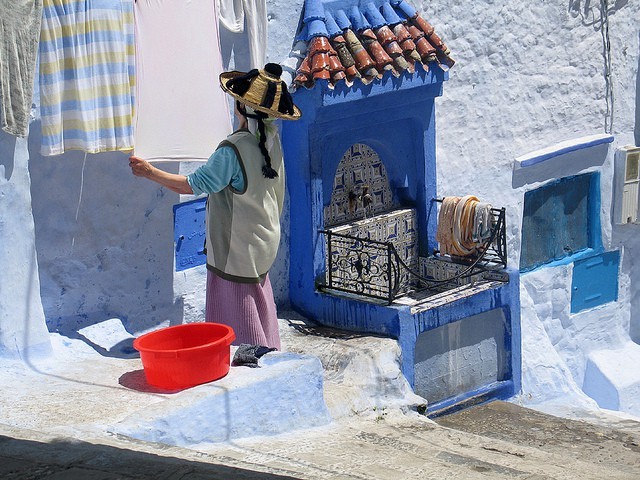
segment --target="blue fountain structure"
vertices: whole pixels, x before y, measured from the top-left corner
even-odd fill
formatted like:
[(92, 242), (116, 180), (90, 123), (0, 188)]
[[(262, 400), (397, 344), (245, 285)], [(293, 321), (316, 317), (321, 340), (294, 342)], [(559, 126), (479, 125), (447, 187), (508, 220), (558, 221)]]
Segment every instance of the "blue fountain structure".
[[(292, 97), (303, 113), (299, 121), (282, 123), (282, 137), (290, 202), (290, 306), (321, 324), (345, 330), (397, 338), (402, 352), (402, 372), (417, 393), (427, 398), (431, 415), (494, 398), (507, 398), (519, 392), (521, 372), (519, 273), (505, 265), (494, 277), (479, 275), (475, 280), (417, 298), (401, 293), (387, 300), (328, 288), (330, 256), (326, 232), (346, 229), (350, 236), (359, 231), (371, 238), (373, 230), (383, 230), (383, 240), (393, 239), (405, 248), (407, 234), (416, 257), (409, 256), (413, 266), (423, 272), (437, 250), (436, 234), (438, 218), (437, 168), (447, 168), (437, 163), (435, 101), (441, 95), (452, 62), (446, 62), (443, 51), (432, 61), (414, 61), (409, 69), (380, 68), (374, 78), (362, 76), (347, 78), (334, 76), (328, 67), (297, 82)], [(314, 39), (325, 36), (334, 46), (335, 36), (351, 28), (360, 35), (356, 20), (376, 18), (375, 10), (391, 19), (390, 11), (408, 23), (416, 12), (406, 1), (336, 1), (306, 0), (293, 50), (312, 64)], [(446, 272), (461, 271), (456, 262), (443, 262)], [(352, 23), (336, 27), (335, 17), (344, 20), (345, 15)], [(369, 206), (364, 202), (363, 187), (369, 187)], [(385, 177), (378, 187), (371, 175)], [(384, 224), (382, 217), (394, 219)]]

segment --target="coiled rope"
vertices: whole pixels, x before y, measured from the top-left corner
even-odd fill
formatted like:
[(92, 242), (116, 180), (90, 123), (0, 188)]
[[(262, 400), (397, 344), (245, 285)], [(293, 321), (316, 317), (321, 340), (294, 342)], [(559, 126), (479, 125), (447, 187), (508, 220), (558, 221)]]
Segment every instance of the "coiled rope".
[(467, 195), (462, 197), (453, 196), (444, 198), (439, 212), (436, 239), (440, 247), (440, 253), (454, 256), (467, 257), (475, 255), (482, 252), (494, 226), (491, 212), (492, 204), (481, 202), (475, 195)]

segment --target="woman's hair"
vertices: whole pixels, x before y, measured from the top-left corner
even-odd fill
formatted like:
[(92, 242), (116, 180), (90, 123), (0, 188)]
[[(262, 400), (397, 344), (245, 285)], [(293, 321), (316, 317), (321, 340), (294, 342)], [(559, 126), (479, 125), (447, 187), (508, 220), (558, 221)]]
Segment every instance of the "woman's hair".
[(277, 172), (272, 168), (270, 156), (266, 147), (266, 134), (264, 120), (270, 117), (266, 113), (258, 111), (252, 113), (248, 113), (244, 104), (236, 99), (236, 106), (239, 112), (247, 118), (251, 118), (256, 120), (258, 125), (259, 139), (259, 148), (265, 159), (266, 164), (262, 168), (263, 177), (272, 179), (278, 177)]

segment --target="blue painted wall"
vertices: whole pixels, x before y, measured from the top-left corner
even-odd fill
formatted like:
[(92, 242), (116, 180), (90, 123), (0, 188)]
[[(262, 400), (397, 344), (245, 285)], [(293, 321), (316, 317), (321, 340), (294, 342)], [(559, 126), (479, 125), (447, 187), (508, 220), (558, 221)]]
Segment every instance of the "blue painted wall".
[(287, 172), (287, 182), (291, 205), (290, 244), (290, 304), (316, 320), (323, 313), (322, 299), (316, 292), (316, 279), (324, 273), (324, 237), (317, 232), (324, 228), (324, 207), (329, 205), (336, 168), (346, 150), (355, 143), (364, 143), (373, 148), (383, 160), (395, 198), (404, 207), (415, 207), (418, 214), (420, 255), (426, 255), (435, 244), (436, 217), (433, 213), (431, 200), (436, 194), (435, 133), (435, 98), (441, 94), (446, 73), (436, 67), (428, 72), (419, 67), (413, 76), (406, 75), (396, 78), (388, 74), (381, 82), (365, 85), (358, 81), (351, 88), (342, 83), (334, 89), (328, 88), (326, 81), (318, 81), (313, 89), (298, 89), (294, 94), (294, 100), (302, 111), (302, 119), (294, 122), (283, 122), (282, 139)]
[(206, 255), (204, 251), (205, 237), (206, 239), (205, 220), (206, 204), (207, 198), (203, 197), (195, 200), (178, 204), (173, 207), (174, 217), (175, 268), (176, 271), (180, 271), (195, 267), (206, 263)]

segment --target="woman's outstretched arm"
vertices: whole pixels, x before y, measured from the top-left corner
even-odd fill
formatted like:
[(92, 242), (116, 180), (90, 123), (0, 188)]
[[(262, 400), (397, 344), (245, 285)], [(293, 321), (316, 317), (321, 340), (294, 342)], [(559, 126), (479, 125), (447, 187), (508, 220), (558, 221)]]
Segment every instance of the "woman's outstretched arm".
[(129, 165), (134, 175), (148, 179), (157, 183), (179, 194), (192, 194), (193, 191), (187, 180), (187, 176), (169, 173), (159, 169), (145, 160), (132, 155), (129, 159)]

